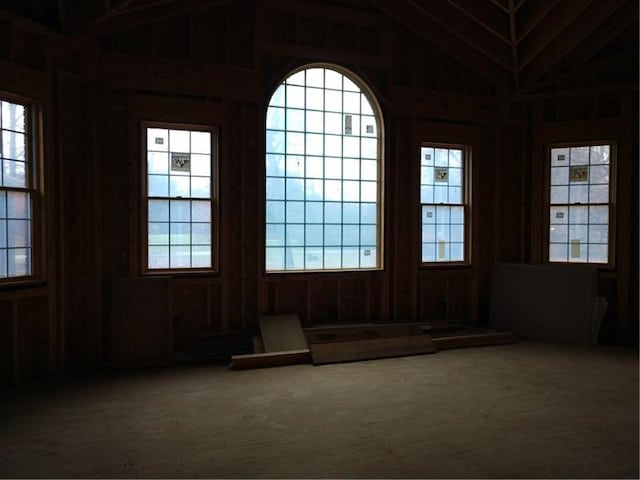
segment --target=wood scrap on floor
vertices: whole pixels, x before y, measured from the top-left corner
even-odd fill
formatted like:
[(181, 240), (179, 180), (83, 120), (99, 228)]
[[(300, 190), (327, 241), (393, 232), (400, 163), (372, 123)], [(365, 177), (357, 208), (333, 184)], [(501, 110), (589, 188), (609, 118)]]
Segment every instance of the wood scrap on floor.
[(298, 364), (311, 363), (311, 354), (309, 349), (296, 350), (279, 352), (253, 353), (253, 354), (232, 356), (230, 367), (237, 370), (261, 368), (294, 365)]
[(364, 360), (385, 358), (430, 353), (435, 353), (436, 349), (429, 335), (418, 334), (420, 335), (403, 336), (380, 338), (371, 338), (356, 340), (349, 340), (333, 342), (314, 343), (310, 345), (312, 360), (315, 365)]
[(488, 331), (468, 330), (457, 333), (449, 333), (433, 336), (433, 341), (438, 351), (439, 350), (483, 346), (502, 345), (515, 343), (515, 339), (511, 332), (499, 331)]

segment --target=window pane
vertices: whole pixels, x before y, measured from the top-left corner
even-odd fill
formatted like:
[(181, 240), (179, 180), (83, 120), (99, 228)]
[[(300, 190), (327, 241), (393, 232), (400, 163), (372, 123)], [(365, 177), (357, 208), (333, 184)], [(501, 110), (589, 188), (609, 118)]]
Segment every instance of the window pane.
[(209, 268), (212, 266), (211, 253), (211, 248), (208, 246), (193, 246), (191, 250), (191, 268)]
[(169, 223), (158, 223), (150, 222), (148, 225), (148, 245), (169, 245)]
[(153, 174), (161, 174), (168, 175), (169, 171), (169, 155), (165, 152), (149, 152), (147, 156), (148, 158), (147, 169), (148, 173)]
[(284, 248), (279, 248), (267, 247), (265, 257), (265, 265), (267, 270), (284, 270)]
[(202, 154), (211, 154), (211, 133), (209, 132), (191, 131), (191, 153)]
[(296, 224), (288, 224), (286, 227), (286, 245), (296, 246), (300, 246), (304, 245), (304, 236), (305, 232), (304, 229), (304, 225)]
[(2, 132), (2, 156), (5, 160), (8, 159), (19, 160), (24, 162), (26, 159), (26, 138), (25, 134), (4, 130)]
[(4, 129), (22, 132), (26, 132), (26, 110), (25, 106), (6, 101), (2, 101), (1, 116), (2, 128)]
[(183, 130), (173, 130), (173, 129), (169, 131), (169, 148), (171, 152), (190, 152), (190, 132)]
[(191, 202), (187, 200), (170, 200), (170, 220), (173, 222), (187, 222), (191, 221)]
[(165, 175), (148, 175), (148, 195), (154, 197), (164, 197), (168, 196), (169, 184), (169, 177)]
[(285, 178), (277, 178), (267, 177), (266, 182), (266, 198), (270, 200), (285, 200)]
[(148, 268), (153, 269), (160, 269), (169, 267), (169, 246), (149, 246), (148, 251)]
[(169, 201), (165, 200), (149, 200), (148, 205), (148, 215), (149, 221), (154, 222), (169, 222)]
[(23, 276), (30, 275), (31, 269), (30, 249), (24, 248), (11, 248), (7, 250), (8, 254), (8, 276)]
[(171, 268), (187, 268), (191, 267), (191, 248), (187, 245), (179, 245), (175, 246), (171, 245), (169, 249), (170, 251), (170, 255), (169, 264)]
[(191, 229), (192, 241), (193, 245), (211, 245), (211, 227), (210, 223), (191, 223)]
[(293, 131), (304, 132), (305, 128), (305, 111), (300, 109), (282, 109), (283, 113), (282, 121), (278, 123), (276, 129), (285, 130), (285, 126), (284, 119), (286, 114), (286, 130)]
[[(30, 196), (28, 193), (12, 192), (6, 192), (7, 204), (7, 218), (18, 219), (31, 219), (30, 206)], [(0, 206), (3, 204), (0, 200)]]
[(26, 220), (7, 220), (7, 239), (8, 247), (31, 247), (30, 226), (30, 221)]
[(160, 151), (167, 152), (169, 143), (168, 134), (168, 129), (148, 128), (147, 131), (147, 151)]

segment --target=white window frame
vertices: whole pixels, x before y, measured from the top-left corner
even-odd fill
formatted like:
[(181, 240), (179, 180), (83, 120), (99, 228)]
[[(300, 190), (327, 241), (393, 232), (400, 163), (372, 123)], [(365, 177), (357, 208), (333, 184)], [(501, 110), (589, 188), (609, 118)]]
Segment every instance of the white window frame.
[[(42, 259), (42, 215), (40, 199), (41, 195), (42, 175), (39, 144), (41, 136), (39, 107), (36, 102), (28, 98), (8, 93), (0, 92), (0, 99), (4, 110), (0, 118), (0, 195), (5, 196), (0, 201), (0, 224), (0, 235), (4, 237), (0, 239), (0, 269), (0, 285), (33, 282), (43, 276)], [(11, 128), (5, 116), (11, 104), (24, 108), (24, 132)], [(24, 134), (24, 151), (22, 160), (19, 154), (6, 152), (8, 143), (6, 136)], [(17, 168), (23, 162), (25, 185), (17, 185), (6, 182), (5, 176), (11, 167)], [(13, 267), (16, 268), (16, 258), (23, 257), (25, 264), (24, 270), (10, 275), (11, 267), (10, 251), (24, 250), (24, 253), (13, 258)], [(23, 236), (16, 230), (12, 239), (10, 231), (19, 223), (26, 224)], [(16, 202), (19, 195), (25, 195), (25, 200), (21, 208), (8, 199), (11, 194)]]
[[(615, 264), (615, 223), (616, 170), (617, 143), (610, 139), (600, 140), (554, 143), (548, 145), (545, 151), (545, 225), (544, 234), (545, 258), (548, 263), (561, 264), (585, 264), (605, 268), (612, 268)], [(552, 155), (555, 150), (570, 150), (589, 147), (589, 159), (586, 165), (587, 183), (576, 182), (576, 185), (586, 186), (589, 192), (587, 202), (572, 201), (570, 192), (565, 202), (552, 199), (554, 187), (565, 187), (572, 188), (572, 182), (568, 180), (566, 184), (553, 180), (552, 173), (554, 168)], [(604, 183), (592, 183), (591, 168), (599, 164), (592, 163), (592, 147), (609, 146), (608, 194), (607, 201), (591, 201), (590, 187), (605, 185)], [(591, 245), (605, 245), (601, 242), (590, 242), (594, 237), (591, 227), (607, 226), (607, 261), (590, 261)], [(552, 242), (553, 227), (567, 225), (566, 260), (553, 259), (551, 252), (552, 244), (562, 245), (566, 242)], [(607, 207), (607, 224), (592, 221), (594, 216), (593, 207)], [(571, 229), (572, 225), (586, 231), (587, 239), (586, 243), (570, 238), (572, 234)], [(586, 218), (577, 223), (572, 223), (572, 213), (578, 209), (583, 210), (585, 206), (587, 210)], [(566, 220), (553, 218), (553, 212), (566, 214)], [(581, 256), (575, 257), (575, 253), (587, 251), (586, 260), (582, 260)], [(566, 169), (577, 165), (571, 165), (571, 158), (567, 158)], [(559, 208), (566, 209), (566, 212), (556, 212)]]
[[(140, 267), (143, 274), (186, 274), (203, 272), (210, 273), (218, 271), (219, 243), (219, 211), (218, 188), (219, 174), (218, 145), (219, 135), (217, 126), (151, 121), (141, 121), (142, 200), (141, 205), (141, 263)], [(170, 190), (165, 194), (150, 194), (149, 176), (154, 174), (149, 171), (149, 141), (147, 136), (149, 129), (162, 129), (170, 131), (190, 131), (189, 138), (193, 138), (191, 132), (205, 132), (210, 134), (209, 173), (209, 197), (171, 195)], [(167, 223), (168, 238), (167, 243), (151, 245), (149, 229), (151, 223), (160, 224)], [(169, 201), (169, 211), (167, 219), (156, 220), (150, 218), (149, 202), (154, 200)], [(157, 247), (169, 247), (168, 265), (150, 266), (150, 249)], [(178, 223), (189, 226), (189, 241), (179, 245), (173, 243), (171, 226)], [(194, 165), (192, 155), (206, 156), (192, 151), (191, 145), (188, 152), (172, 150), (171, 144), (167, 144), (167, 177), (170, 185), (173, 158), (172, 153), (189, 154), (190, 167)], [(185, 202), (190, 201), (189, 219), (174, 220), (171, 214), (171, 206), (176, 202)], [(189, 265), (172, 265), (172, 255), (171, 250), (176, 247), (189, 247)], [(194, 220), (194, 203), (209, 202), (209, 216), (208, 221), (200, 219)], [(210, 265), (193, 265), (194, 252), (208, 251)], [(208, 237), (209, 244), (205, 244), (204, 240), (194, 241), (194, 226), (199, 226), (206, 230), (206, 224), (209, 230)], [(174, 161), (181, 162), (179, 155)], [(189, 174), (188, 179), (194, 178)]]
[[(422, 142), (420, 146), (419, 174), (420, 228), (420, 263), (421, 267), (465, 266), (471, 264), (471, 253), (470, 236), (471, 226), (470, 209), (471, 155), (472, 149), (471, 145), (464, 144), (433, 142)], [(461, 150), (461, 170), (460, 174), (461, 186), (460, 201), (436, 201), (435, 190), (437, 183), (435, 179), (435, 170), (440, 167), (435, 165), (435, 156), (431, 163), (433, 171), (434, 181), (430, 182), (425, 179), (426, 174), (424, 169), (428, 167), (424, 154), (426, 149), (432, 149), (435, 155), (435, 150)], [(442, 239), (437, 227), (440, 210), (444, 211), (448, 210), (448, 216), (454, 207), (462, 207), (462, 223), (449, 220), (440, 225), (448, 225), (448, 230)], [(462, 258), (451, 259), (451, 244), (462, 244), (461, 248)], [(458, 230), (462, 227), (461, 237), (458, 231), (456, 240), (462, 239), (462, 241), (452, 241), (452, 232), (454, 228)], [(432, 185), (434, 200), (430, 202), (425, 189)], [(432, 245), (434, 258), (425, 260), (425, 256), (431, 257), (430, 250)], [(451, 172), (449, 163), (446, 168), (447, 177)], [(447, 180), (447, 192), (450, 187)], [(427, 213), (431, 215), (427, 219)], [(458, 188), (455, 184), (453, 188)]]

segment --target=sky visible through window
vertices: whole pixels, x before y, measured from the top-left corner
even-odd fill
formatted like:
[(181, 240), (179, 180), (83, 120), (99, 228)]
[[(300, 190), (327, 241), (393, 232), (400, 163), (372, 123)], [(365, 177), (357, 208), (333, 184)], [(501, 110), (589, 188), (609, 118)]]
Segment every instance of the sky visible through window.
[(309, 68), (290, 75), (274, 92), (268, 107), (266, 123), (266, 271), (379, 268), (380, 263), (378, 210), (380, 195), (379, 162), (379, 123), (369, 100), (361, 88), (346, 76), (330, 68)]

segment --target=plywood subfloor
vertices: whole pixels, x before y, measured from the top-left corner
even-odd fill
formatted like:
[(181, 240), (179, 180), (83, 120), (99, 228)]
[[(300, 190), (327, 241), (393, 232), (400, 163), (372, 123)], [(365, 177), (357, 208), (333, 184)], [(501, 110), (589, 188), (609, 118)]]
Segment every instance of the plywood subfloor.
[(269, 369), (238, 371), (209, 366), (131, 371), (0, 393), (0, 477), (50, 477), (295, 478), (349, 477), (392, 478), (552, 478), (638, 478), (638, 359), (636, 350), (551, 346), (526, 342), (510, 345), (444, 351), (437, 354), (321, 366), (301, 365)]

